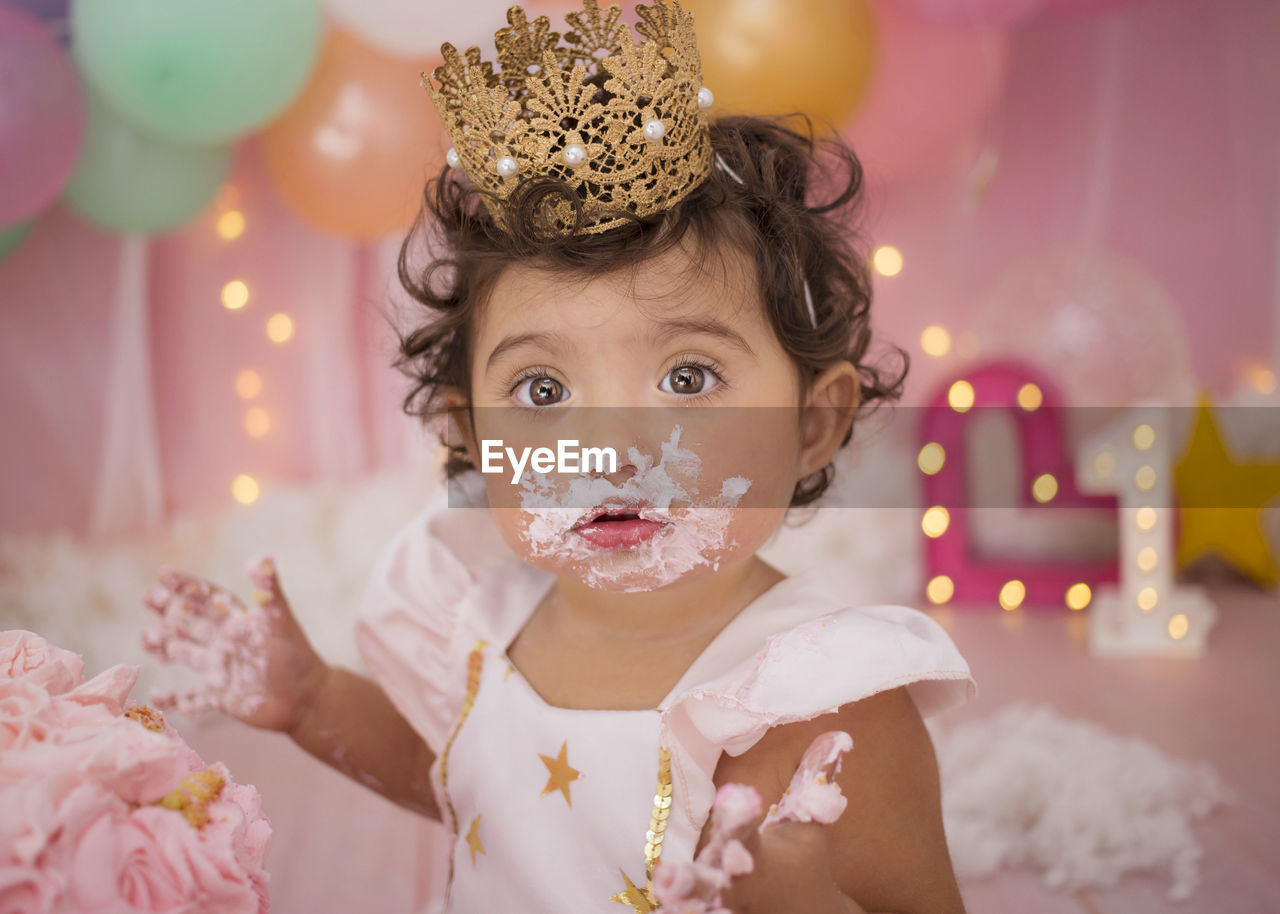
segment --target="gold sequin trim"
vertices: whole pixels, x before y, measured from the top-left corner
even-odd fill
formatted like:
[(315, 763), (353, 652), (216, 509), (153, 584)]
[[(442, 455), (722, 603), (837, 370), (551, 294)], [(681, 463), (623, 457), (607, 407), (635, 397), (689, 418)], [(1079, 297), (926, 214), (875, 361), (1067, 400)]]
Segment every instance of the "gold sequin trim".
[(669, 752), (661, 747), (659, 753), (660, 762), (657, 786), (655, 792), (653, 807), (649, 828), (646, 833), (645, 864), (646, 877), (651, 880), (653, 871), (661, 856), (663, 841), (671, 806), (672, 792)]
[(653, 893), (652, 886), (653, 872), (660, 858), (672, 801), (672, 791), (669, 752), (660, 746), (659, 753), (659, 770), (650, 822), (646, 833), (645, 856), (645, 867), (646, 881), (643, 889), (634, 885), (624, 872), (621, 873), (626, 888), (610, 897), (610, 901), (631, 905), (633, 911), (642, 914), (657, 910), (661, 907)]
[[(467, 691), (458, 720), (440, 756), (439, 774), (446, 807), (455, 841), (458, 837), (459, 831), (457, 815), (448, 793), (447, 772), (450, 750), (461, 729), (474, 705), (479, 686), (484, 657), (484, 652), (489, 644), (483, 640), (478, 640), (470, 653), (468, 662)], [(454, 853), (449, 854), (449, 869), (446, 896), (452, 885), (454, 874)]]

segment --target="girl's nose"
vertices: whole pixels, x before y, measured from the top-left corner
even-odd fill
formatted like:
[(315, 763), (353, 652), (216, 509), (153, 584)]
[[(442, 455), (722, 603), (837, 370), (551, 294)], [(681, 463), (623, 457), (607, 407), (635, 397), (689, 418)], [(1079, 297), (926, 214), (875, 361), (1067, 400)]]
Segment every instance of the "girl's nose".
[(613, 485), (620, 488), (638, 472), (636, 467), (626, 459), (625, 454), (619, 454), (617, 467), (615, 472), (592, 469), (586, 475), (595, 478), (603, 478), (607, 480)]

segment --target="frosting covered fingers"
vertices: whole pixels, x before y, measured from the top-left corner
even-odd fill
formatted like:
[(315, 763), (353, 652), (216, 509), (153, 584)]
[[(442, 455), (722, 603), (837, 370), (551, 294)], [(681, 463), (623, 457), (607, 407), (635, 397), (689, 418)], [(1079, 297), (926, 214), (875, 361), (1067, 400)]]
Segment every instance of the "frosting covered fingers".
[[(159, 619), (141, 636), (145, 650), (168, 662), (181, 664), (204, 676), (201, 686), (157, 692), (152, 698), (157, 706), (189, 714), (217, 708), (240, 717), (252, 714), (263, 702), (266, 689), (267, 649), (270, 638), (269, 622), (263, 610), (248, 607), (229, 591), (179, 571), (164, 568), (159, 576), (159, 584), (144, 597), (144, 603)], [(256, 587), (274, 578), (274, 569), (269, 560), (255, 560), (248, 569)]]
[(761, 830), (778, 821), (813, 822), (828, 824), (836, 821), (843, 812), (847, 803), (834, 776), (839, 771), (843, 755), (852, 749), (853, 743), (851, 736), (843, 731), (828, 731), (815, 739), (806, 751), (791, 782), (780, 801), (771, 808), (760, 826)]
[(781, 821), (828, 824), (838, 820), (847, 803), (835, 778), (843, 757), (854, 745), (849, 733), (831, 730), (816, 738), (808, 747), (786, 791), (759, 823), (762, 801), (754, 787), (732, 783), (719, 787), (710, 813), (708, 841), (693, 862), (661, 861), (653, 874), (653, 890), (664, 908), (676, 914), (730, 914), (722, 903), (722, 895), (735, 877), (754, 871), (755, 862), (748, 847), (754, 832), (761, 832)]

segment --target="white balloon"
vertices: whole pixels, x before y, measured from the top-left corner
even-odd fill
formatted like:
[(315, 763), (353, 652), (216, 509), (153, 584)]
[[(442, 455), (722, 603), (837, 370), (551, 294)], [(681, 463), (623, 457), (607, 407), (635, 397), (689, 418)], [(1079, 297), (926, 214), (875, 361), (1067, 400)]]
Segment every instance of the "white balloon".
[(977, 312), (974, 324), (981, 357), (1019, 357), (1042, 366), (1062, 387), (1069, 406), (1120, 407), (1148, 397), (1176, 406), (1195, 406), (1197, 386), (1187, 331), (1177, 305), (1168, 292), (1137, 263), (1112, 252), (1060, 249), (1009, 269)]
[(385, 52), (398, 56), (415, 57), (438, 55), (441, 43), (450, 42), (461, 51), (473, 45), (480, 47), (486, 59), (495, 59), (493, 34), (507, 25), (506, 12), (512, 0), (465, 0), (451, 3), (440, 0), (326, 0), (326, 8), (337, 24), (348, 29)]

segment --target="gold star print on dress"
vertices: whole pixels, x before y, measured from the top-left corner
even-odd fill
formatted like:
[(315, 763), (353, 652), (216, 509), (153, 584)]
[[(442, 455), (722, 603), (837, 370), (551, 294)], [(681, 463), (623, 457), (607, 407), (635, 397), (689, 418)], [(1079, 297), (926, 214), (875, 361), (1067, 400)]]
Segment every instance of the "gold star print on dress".
[(482, 816), (477, 815), (472, 822), (466, 837), (466, 842), (470, 850), (471, 861), (474, 866), (476, 860), (476, 853), (487, 854), (479, 836), (479, 827)]
[(660, 906), (651, 890), (648, 886), (642, 888), (635, 886), (625, 872), (620, 870), (621, 874), (626, 886), (624, 891), (612, 896), (608, 900), (631, 905), (635, 914), (647, 914), (657, 910)]
[(581, 773), (569, 765), (567, 761), (567, 739), (562, 745), (558, 755), (555, 759), (542, 754), (538, 754), (549, 772), (549, 778), (540, 795), (544, 796), (556, 789), (561, 791), (568, 805), (572, 808), (572, 800), (570, 794), (570, 784), (575, 780), (581, 777)]

